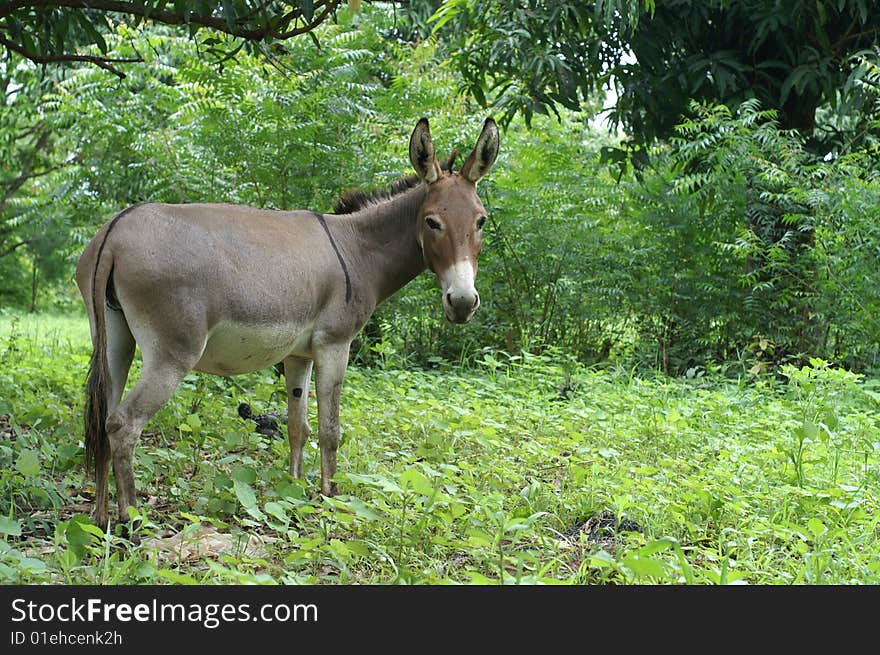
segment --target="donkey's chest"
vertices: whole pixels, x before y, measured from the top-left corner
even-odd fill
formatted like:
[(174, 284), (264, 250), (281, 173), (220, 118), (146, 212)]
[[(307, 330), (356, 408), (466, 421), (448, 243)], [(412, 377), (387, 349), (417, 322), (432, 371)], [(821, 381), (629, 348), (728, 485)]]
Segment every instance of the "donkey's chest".
[(312, 340), (315, 330), (313, 323), (280, 322), (250, 325), (228, 321), (224, 321), (215, 326), (210, 332), (201, 358), (194, 369), (220, 375), (236, 375), (266, 368), (279, 362), (290, 355), (310, 357)]

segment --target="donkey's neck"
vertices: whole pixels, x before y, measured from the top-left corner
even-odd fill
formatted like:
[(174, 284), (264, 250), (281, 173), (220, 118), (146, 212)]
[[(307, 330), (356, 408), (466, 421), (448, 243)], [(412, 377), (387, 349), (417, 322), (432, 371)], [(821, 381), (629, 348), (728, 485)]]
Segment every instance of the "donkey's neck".
[(379, 304), (408, 283), (426, 268), (417, 233), (417, 213), (427, 194), (427, 185), (420, 185), (379, 201), (351, 214), (340, 215), (333, 218), (344, 225), (352, 243), (348, 255), (357, 259), (357, 269), (362, 277), (361, 282), (372, 289)]

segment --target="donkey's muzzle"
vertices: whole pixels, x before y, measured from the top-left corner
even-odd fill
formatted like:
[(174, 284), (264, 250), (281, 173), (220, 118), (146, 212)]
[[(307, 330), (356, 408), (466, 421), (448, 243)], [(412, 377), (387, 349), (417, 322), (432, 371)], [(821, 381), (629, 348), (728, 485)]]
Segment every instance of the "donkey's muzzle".
[(444, 297), (444, 308), (447, 319), (454, 323), (462, 324), (470, 321), (480, 304), (479, 294), (475, 290), (469, 291), (448, 291)]
[(445, 270), (439, 275), (440, 285), (443, 290), (443, 304), (445, 313), (448, 320), (454, 323), (465, 323), (469, 321), (480, 304), (480, 299), (474, 283), (475, 275), (475, 266), (468, 260), (463, 260)]

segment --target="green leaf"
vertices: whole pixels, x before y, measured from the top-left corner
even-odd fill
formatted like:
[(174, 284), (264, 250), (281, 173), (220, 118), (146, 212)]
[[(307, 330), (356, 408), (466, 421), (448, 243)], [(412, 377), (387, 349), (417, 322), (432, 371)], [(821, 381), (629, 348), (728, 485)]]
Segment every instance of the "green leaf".
[(165, 569), (161, 569), (156, 572), (157, 576), (175, 584), (188, 585), (196, 585), (200, 584), (199, 581), (192, 577), (175, 571)]
[(277, 502), (273, 501), (269, 501), (263, 506), (266, 513), (277, 518), (282, 521), (287, 522), (290, 518), (284, 506)]
[(599, 550), (591, 555), (590, 562), (590, 566), (601, 568), (609, 568), (615, 566), (615, 558), (605, 550)]
[(381, 515), (367, 505), (360, 499), (356, 497), (348, 497), (345, 502), (346, 506), (357, 516), (368, 521), (376, 520), (381, 518)]
[(84, 532), (94, 536), (100, 539), (105, 539), (105, 532), (99, 527), (91, 523), (83, 522), (78, 522), (76, 525)]
[(414, 468), (408, 468), (399, 476), (399, 483), (402, 488), (406, 489), (410, 489), (419, 494), (431, 496), (434, 492), (434, 488), (429, 478)]
[(806, 83), (808, 75), (815, 74), (811, 66), (806, 65), (801, 65), (796, 68), (786, 79), (783, 83), (780, 90), (780, 96), (779, 101), (780, 105), (784, 105), (793, 89), (798, 92), (802, 91)]
[(381, 475), (367, 475), (348, 473), (346, 477), (357, 484), (362, 484), (378, 488), (383, 491), (401, 495), (404, 491), (396, 482), (388, 477)]
[(807, 521), (807, 527), (813, 535), (816, 539), (826, 532), (826, 526), (817, 518), (813, 517)]
[(331, 550), (341, 561), (346, 562), (351, 558), (351, 554), (345, 543), (335, 538), (330, 540), (329, 545)]
[(300, 0), (299, 3), (300, 12), (302, 16), (306, 22), (311, 22), (313, 18), (314, 14), (314, 4), (313, 0)]
[(255, 469), (249, 466), (239, 466), (232, 469), (232, 477), (234, 481), (238, 481), (247, 484), (252, 484), (256, 481), (257, 477)]
[(372, 553), (369, 548), (364, 542), (357, 540), (351, 540), (353, 541), (348, 541), (346, 545), (349, 551), (354, 555), (365, 557), (370, 557)]
[(530, 529), (532, 524), (528, 521), (521, 518), (511, 518), (506, 521), (503, 527), (503, 531), (505, 534)]
[(36, 450), (27, 449), (22, 451), (16, 461), (15, 468), (26, 477), (36, 477), (40, 472), (39, 456)]
[(85, 552), (85, 547), (94, 542), (94, 536), (87, 531), (83, 529), (83, 527), (86, 517), (74, 517), (66, 526), (64, 530), (64, 536), (72, 551), (81, 557)]
[(266, 518), (264, 514), (257, 505), (256, 495), (252, 487), (248, 484), (236, 478), (233, 483), (235, 494), (245, 511), (254, 518), (261, 521)]
[(434, 13), (428, 20), (428, 24), (433, 23), (432, 34), (436, 34), (446, 23), (456, 17), (465, 7), (466, 3), (461, 0), (451, 0), (442, 3)]
[(822, 421), (826, 427), (830, 430), (836, 430), (839, 424), (839, 419), (837, 414), (833, 408), (826, 408), (824, 412), (823, 411)]
[(46, 564), (42, 561), (31, 557), (22, 557), (17, 563), (19, 570), (28, 573), (37, 573), (46, 571), (48, 568)]
[(102, 34), (98, 31), (90, 18), (83, 13), (78, 12), (73, 14), (83, 29), (88, 35), (94, 44), (95, 43), (103, 54), (107, 54), (108, 49), (107, 44)]
[(636, 552), (626, 556), (623, 560), (623, 564), (638, 577), (662, 578), (664, 574), (664, 570), (661, 562), (653, 558), (645, 556), (639, 556)]
[(819, 434), (819, 426), (811, 421), (805, 421), (802, 427), (804, 436), (809, 439), (813, 440), (817, 438)]
[(638, 549), (635, 554), (640, 557), (648, 556), (667, 549), (673, 546), (674, 542), (668, 538), (661, 538), (663, 539), (658, 539)]
[(133, 575), (138, 578), (147, 579), (154, 577), (156, 575), (157, 571), (154, 565), (150, 562), (145, 561), (138, 564), (133, 571)]
[(6, 517), (0, 517), (0, 534), (5, 534), (11, 536), (20, 536), (22, 531), (20, 524), (14, 519)]
[(467, 533), (469, 541), (472, 544), (479, 547), (491, 547), (495, 540), (489, 535), (482, 531), (473, 529), (475, 530), (468, 530)]

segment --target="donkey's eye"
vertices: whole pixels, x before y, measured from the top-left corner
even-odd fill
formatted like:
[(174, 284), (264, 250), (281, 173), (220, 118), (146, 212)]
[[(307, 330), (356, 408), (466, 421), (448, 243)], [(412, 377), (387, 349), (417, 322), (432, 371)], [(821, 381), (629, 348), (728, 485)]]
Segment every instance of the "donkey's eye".
[(477, 221), (476, 225), (477, 229), (481, 230), (486, 222), (487, 218), (486, 216), (480, 216)]
[(429, 216), (425, 218), (425, 220), (429, 228), (433, 230), (437, 231), (441, 230), (441, 224), (435, 219)]

